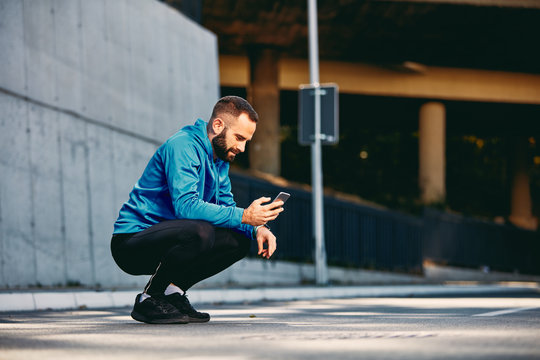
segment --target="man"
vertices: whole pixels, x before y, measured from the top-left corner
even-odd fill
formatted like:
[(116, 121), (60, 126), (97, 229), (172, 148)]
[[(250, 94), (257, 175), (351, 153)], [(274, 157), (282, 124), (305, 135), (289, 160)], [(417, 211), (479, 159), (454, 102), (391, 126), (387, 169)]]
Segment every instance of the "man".
[(209, 321), (210, 315), (194, 310), (184, 293), (194, 284), (223, 270), (244, 257), (248, 253), (251, 240), (257, 240), (258, 254), (267, 259), (271, 257), (276, 248), (276, 238), (265, 225), (269, 221), (274, 220), (282, 210), (283, 201), (262, 205), (272, 199), (263, 197), (256, 200), (246, 209), (236, 207), (231, 190), (231, 183), (228, 175), (229, 165), (239, 153), (244, 152), (246, 144), (255, 132), (258, 115), (246, 100), (235, 96), (227, 96), (217, 101), (208, 124), (200, 119), (193, 125), (184, 127), (165, 142), (155, 153), (121, 209), (115, 225), (111, 245), (112, 254), (119, 268), (132, 275), (152, 275), (143, 292), (137, 295), (131, 315), (135, 320), (150, 323), (181, 323)]

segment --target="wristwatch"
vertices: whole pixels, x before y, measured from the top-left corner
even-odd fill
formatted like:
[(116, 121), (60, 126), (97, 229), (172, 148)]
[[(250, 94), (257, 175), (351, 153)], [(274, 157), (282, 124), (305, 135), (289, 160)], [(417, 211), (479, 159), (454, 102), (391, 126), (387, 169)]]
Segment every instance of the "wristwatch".
[(269, 229), (270, 231), (270, 227), (266, 224), (262, 224), (264, 225), (259, 225), (254, 227), (253, 230), (252, 236), (253, 234), (253, 239), (256, 239), (257, 232), (260, 227), (265, 227)]

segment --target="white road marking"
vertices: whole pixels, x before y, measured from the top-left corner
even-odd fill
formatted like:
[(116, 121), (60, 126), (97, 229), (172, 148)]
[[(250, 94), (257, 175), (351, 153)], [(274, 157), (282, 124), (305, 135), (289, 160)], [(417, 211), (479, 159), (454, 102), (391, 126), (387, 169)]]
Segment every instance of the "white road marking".
[(521, 308), (517, 308), (504, 310), (490, 312), (472, 315), (474, 316), (478, 316), (487, 317), (503, 315), (513, 313), (535, 309), (537, 309), (540, 307), (525, 307)]

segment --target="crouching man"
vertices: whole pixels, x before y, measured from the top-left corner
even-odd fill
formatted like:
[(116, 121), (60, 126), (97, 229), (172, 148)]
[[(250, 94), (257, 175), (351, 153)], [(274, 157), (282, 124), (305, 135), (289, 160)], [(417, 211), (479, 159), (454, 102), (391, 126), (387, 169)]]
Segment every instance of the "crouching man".
[(254, 201), (245, 209), (236, 206), (231, 189), (231, 183), (228, 175), (229, 165), (239, 153), (244, 152), (246, 144), (252, 137), (256, 129), (258, 115), (246, 100), (235, 96), (227, 96), (216, 102), (209, 123), (199, 119), (194, 124), (181, 129), (158, 148), (120, 210), (118, 218), (114, 225), (111, 247), (113, 258), (122, 270), (133, 275), (152, 275), (142, 293), (137, 295), (131, 316), (138, 321), (158, 324), (200, 322), (208, 322), (211, 316), (193, 309), (185, 292), (195, 284), (222, 271), (247, 255), (251, 240), (257, 240), (258, 254), (267, 259), (276, 251), (276, 237), (264, 225), (278, 216), (283, 209), (281, 201), (264, 204), (272, 199), (263, 197)]

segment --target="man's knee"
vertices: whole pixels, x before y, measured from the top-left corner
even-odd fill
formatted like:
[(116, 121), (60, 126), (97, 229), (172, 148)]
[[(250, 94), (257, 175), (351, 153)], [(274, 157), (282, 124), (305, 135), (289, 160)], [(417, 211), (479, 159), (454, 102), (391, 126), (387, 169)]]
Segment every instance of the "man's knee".
[(194, 221), (195, 230), (194, 230), (197, 237), (199, 241), (200, 247), (200, 252), (208, 251), (214, 247), (215, 241), (215, 229), (213, 225), (205, 221)]
[(246, 253), (246, 255), (249, 251), (251, 247), (252, 241), (250, 238), (243, 236), (243, 240), (242, 245), (243, 248)]
[(251, 243), (251, 239), (248, 238), (242, 234), (235, 233), (235, 237), (238, 245), (237, 246), (238, 252), (242, 258), (248, 255), (250, 249)]
[(216, 234), (215, 247), (221, 251), (232, 252), (236, 254), (235, 257), (245, 257), (249, 252), (252, 241), (243, 234), (236, 231), (232, 229), (220, 228), (215, 228)]

